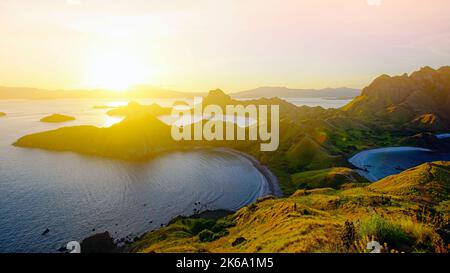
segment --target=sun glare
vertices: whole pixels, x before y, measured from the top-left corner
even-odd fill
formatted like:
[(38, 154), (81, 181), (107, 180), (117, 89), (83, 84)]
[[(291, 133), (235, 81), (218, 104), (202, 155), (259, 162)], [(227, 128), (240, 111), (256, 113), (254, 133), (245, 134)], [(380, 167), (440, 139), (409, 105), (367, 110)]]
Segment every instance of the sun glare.
[(134, 56), (132, 51), (124, 50), (100, 50), (91, 56), (88, 62), (87, 73), (87, 85), (92, 88), (103, 88), (115, 91), (125, 91), (134, 85), (150, 82), (152, 74), (150, 68), (144, 66), (137, 56)]

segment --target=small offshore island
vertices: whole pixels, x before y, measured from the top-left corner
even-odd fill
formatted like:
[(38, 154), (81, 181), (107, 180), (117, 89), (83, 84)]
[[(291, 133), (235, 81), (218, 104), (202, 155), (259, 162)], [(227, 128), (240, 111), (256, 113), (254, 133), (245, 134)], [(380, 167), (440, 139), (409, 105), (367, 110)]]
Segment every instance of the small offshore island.
[(75, 117), (65, 115), (57, 114), (53, 114), (45, 117), (39, 120), (42, 122), (53, 123), (60, 123), (70, 121), (72, 121), (76, 119)]
[(118, 108), (114, 106), (102, 105), (96, 105), (91, 108), (96, 109), (111, 109)]
[(371, 183), (357, 172), (348, 159), (363, 151), (383, 147), (407, 146), (432, 149), (441, 152), (448, 150), (445, 140), (437, 138), (436, 134), (449, 133), (450, 127), (450, 67), (443, 67), (437, 70), (425, 67), (411, 74), (393, 77), (381, 75), (362, 91), (361, 95), (340, 109), (325, 109), (321, 107), (296, 106), (278, 98), (265, 98), (242, 101), (235, 100), (220, 90), (212, 90), (204, 100), (204, 105), (280, 105), (280, 143), (278, 151), (260, 152), (259, 141), (193, 141), (175, 142), (170, 135), (170, 127), (156, 117), (171, 110), (157, 105), (147, 106), (131, 103), (127, 106), (111, 110), (108, 114), (126, 116), (123, 121), (108, 128), (99, 128), (92, 126), (74, 126), (25, 136), (14, 142), (15, 146), (61, 151), (67, 151), (126, 160), (145, 160), (164, 152), (202, 148), (229, 148), (250, 155), (269, 168), (278, 179), (284, 198), (266, 196), (230, 215), (219, 219), (212, 219), (177, 217), (166, 226), (137, 238), (126, 250), (136, 252), (362, 252), (361, 247), (373, 236), (385, 246), (385, 251), (424, 252), (450, 252), (450, 212), (448, 208), (450, 200), (450, 161), (427, 162)]

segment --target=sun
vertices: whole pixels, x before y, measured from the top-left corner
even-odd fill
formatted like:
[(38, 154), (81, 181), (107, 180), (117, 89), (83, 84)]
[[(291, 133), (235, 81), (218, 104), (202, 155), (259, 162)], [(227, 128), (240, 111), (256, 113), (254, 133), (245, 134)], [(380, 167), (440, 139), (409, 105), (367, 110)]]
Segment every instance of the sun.
[(116, 49), (103, 49), (95, 52), (89, 59), (86, 73), (87, 85), (92, 88), (98, 88), (107, 89), (115, 91), (125, 91), (135, 85), (151, 81), (152, 72), (148, 66), (144, 66), (142, 62), (130, 50)]

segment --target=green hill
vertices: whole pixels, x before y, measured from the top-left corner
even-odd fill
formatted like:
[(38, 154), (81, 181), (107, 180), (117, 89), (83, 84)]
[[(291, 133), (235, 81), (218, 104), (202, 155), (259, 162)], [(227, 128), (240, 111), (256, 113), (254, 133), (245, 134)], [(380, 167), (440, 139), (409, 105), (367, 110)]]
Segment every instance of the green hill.
[(383, 179), (370, 185), (369, 189), (380, 193), (408, 197), (419, 201), (436, 202), (447, 199), (450, 193), (450, 162), (435, 162), (433, 163), (427, 163), (403, 172), (399, 175), (390, 176)]
[(335, 189), (339, 189), (347, 184), (352, 184), (367, 183), (368, 181), (357, 173), (355, 170), (343, 167), (338, 167), (334, 168), (322, 169), (318, 170), (301, 172), (293, 174), (291, 178), (293, 183), (293, 184), (297, 185), (297, 189), (302, 189), (325, 188), (330, 187)]
[(287, 152), (286, 157), (288, 161), (289, 167), (293, 169), (318, 169), (325, 168), (329, 166), (337, 166), (340, 164), (344, 164), (345, 160), (343, 157), (330, 155), (326, 150), (317, 143), (307, 136), (305, 136), (297, 143), (290, 148)]

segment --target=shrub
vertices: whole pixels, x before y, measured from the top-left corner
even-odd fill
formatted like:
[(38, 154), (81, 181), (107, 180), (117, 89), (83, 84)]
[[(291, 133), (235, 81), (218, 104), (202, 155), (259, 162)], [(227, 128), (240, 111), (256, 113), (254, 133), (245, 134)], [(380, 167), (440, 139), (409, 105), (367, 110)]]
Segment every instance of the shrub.
[(353, 222), (347, 220), (344, 225), (343, 229), (341, 233), (341, 238), (344, 246), (346, 250), (349, 250), (352, 245), (353, 245), (356, 239), (356, 230), (354, 226)]
[(228, 235), (229, 233), (229, 232), (225, 230), (223, 231), (219, 231), (221, 232), (214, 233), (212, 240), (214, 241), (219, 239), (220, 238)]
[(215, 225), (215, 221), (211, 220), (204, 219), (198, 218), (200, 219), (189, 219), (185, 220), (184, 224), (185, 224), (190, 232), (195, 235), (206, 229), (210, 229)]
[(373, 237), (381, 243), (381, 244), (386, 243), (394, 247), (400, 247), (410, 243), (411, 241), (407, 234), (400, 226), (390, 222), (378, 215), (371, 216), (372, 217), (362, 221), (359, 228), (359, 233), (361, 237)]
[(210, 242), (214, 240), (214, 233), (211, 231), (207, 229), (206, 229), (202, 231), (198, 234), (198, 235), (201, 242)]

